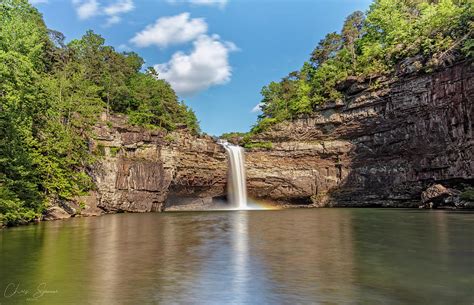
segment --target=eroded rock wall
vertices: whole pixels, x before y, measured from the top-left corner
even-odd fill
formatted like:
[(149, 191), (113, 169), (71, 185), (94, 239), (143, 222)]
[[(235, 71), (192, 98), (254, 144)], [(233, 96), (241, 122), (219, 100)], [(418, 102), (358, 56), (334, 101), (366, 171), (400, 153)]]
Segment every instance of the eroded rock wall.
[(210, 202), (213, 197), (224, 195), (226, 172), (225, 154), (222, 148), (209, 137), (198, 137), (192, 136), (185, 132), (166, 133), (158, 131), (151, 131), (129, 126), (125, 117), (121, 116), (115, 116), (104, 119), (104, 123), (97, 125), (95, 132), (96, 138), (91, 145), (91, 150), (100, 157), (92, 173), (96, 184), (98, 207), (108, 212), (118, 212), (122, 211), (139, 212), (162, 211), (169, 205), (200, 202), (204, 204)]
[(258, 140), (273, 142), (272, 150), (256, 149), (247, 152), (248, 191), (252, 196), (319, 206), (419, 206), (421, 191), (435, 181), (447, 184), (473, 183), (474, 171), (473, 121), (474, 71), (472, 62), (461, 62), (438, 73), (405, 75), (395, 80), (386, 80), (380, 83), (365, 83), (349, 82), (345, 85), (346, 101), (325, 105), (310, 117), (298, 119), (290, 123), (283, 123), (260, 135)]

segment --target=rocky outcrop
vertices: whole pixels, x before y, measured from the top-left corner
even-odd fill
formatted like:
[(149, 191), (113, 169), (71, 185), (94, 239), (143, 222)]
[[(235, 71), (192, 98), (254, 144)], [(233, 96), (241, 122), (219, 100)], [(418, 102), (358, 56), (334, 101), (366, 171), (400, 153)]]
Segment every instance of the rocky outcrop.
[(47, 208), (43, 215), (42, 219), (48, 221), (53, 220), (57, 220), (66, 219), (71, 217), (71, 215), (63, 209), (57, 206), (54, 206)]
[(329, 103), (318, 108), (314, 115), (278, 125), (256, 137), (257, 141), (272, 142), (273, 149), (253, 149), (247, 151), (247, 169), (249, 193), (253, 196), (318, 206), (373, 206), (416, 207), (420, 205), (420, 193), (435, 182), (452, 187), (473, 184), (474, 170), (473, 121), (474, 71), (472, 62), (462, 62), (438, 72), (427, 74), (405, 74), (396, 79), (383, 79), (361, 82), (356, 79), (340, 85), (346, 96), (345, 101)]
[(200, 202), (204, 204), (211, 202), (213, 197), (224, 195), (226, 171), (225, 155), (223, 149), (208, 136), (196, 137), (183, 131), (179, 132), (167, 133), (160, 131), (151, 131), (136, 127), (129, 126), (125, 117), (121, 116), (114, 116), (104, 119), (104, 123), (97, 125), (95, 132), (96, 138), (91, 144), (91, 150), (100, 157), (92, 173), (97, 188), (98, 198), (97, 206), (107, 212), (139, 212), (162, 211), (168, 206)]
[(456, 190), (458, 189), (447, 188), (440, 184), (434, 184), (429, 187), (421, 193), (421, 204), (418, 208), (431, 208), (429, 209), (438, 208), (466, 208), (470, 209), (474, 208), (474, 203), (470, 197), (471, 196), (466, 196), (466, 189), (468, 192), (471, 188), (464, 188), (464, 191)]
[(188, 204), (208, 205), (212, 203), (212, 199), (216, 197), (220, 197), (226, 194), (227, 166), (225, 150), (219, 145), (209, 136), (197, 137), (184, 133), (171, 133), (168, 143), (162, 149), (162, 156), (165, 169), (172, 177), (166, 202), (166, 207)]
[(425, 206), (431, 208), (436, 207), (440, 204), (444, 203), (448, 198), (454, 195), (453, 191), (452, 191), (440, 184), (436, 184), (431, 186), (421, 193), (421, 203)]

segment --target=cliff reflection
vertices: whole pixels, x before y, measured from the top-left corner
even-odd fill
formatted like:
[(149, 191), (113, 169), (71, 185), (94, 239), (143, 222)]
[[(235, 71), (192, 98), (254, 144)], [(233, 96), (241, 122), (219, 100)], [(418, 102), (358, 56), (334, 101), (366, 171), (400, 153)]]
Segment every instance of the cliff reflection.
[[(54, 291), (35, 300), (35, 304), (305, 304), (311, 303), (332, 304), (431, 304), (465, 303), (474, 298), (470, 286), (474, 280), (474, 251), (472, 240), (465, 232), (474, 229), (474, 214), (435, 213), (401, 210), (345, 209), (300, 210), (169, 213), (159, 214), (127, 214), (69, 220), (0, 231), (0, 304), (25, 304), (40, 284), (45, 283), (45, 289)], [(27, 294), (18, 293), (5, 296), (5, 288), (11, 283), (18, 285), (19, 291), (30, 290)]]
[(272, 296), (271, 301), (285, 300), (292, 304), (305, 303), (310, 300), (316, 303), (321, 302), (329, 302), (340, 303), (344, 300), (352, 300), (354, 295), (353, 286), (353, 255), (351, 215), (349, 211), (324, 209), (314, 213), (307, 213), (309, 210), (286, 210), (265, 215), (251, 214), (249, 218), (249, 232), (252, 242), (250, 256), (262, 258), (264, 274), (259, 275), (267, 277), (267, 281), (271, 282), (273, 291), (267, 295)]

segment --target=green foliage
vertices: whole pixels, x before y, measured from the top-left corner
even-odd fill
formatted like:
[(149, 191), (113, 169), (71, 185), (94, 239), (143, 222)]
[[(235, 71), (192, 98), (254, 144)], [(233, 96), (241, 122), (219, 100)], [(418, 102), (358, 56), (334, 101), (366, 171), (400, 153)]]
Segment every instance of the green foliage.
[(251, 129), (251, 133), (256, 134), (254, 133), (259, 133), (267, 130), (273, 125), (279, 121), (275, 118), (268, 118), (268, 117), (260, 120), (258, 124), (257, 124)]
[(360, 11), (356, 11), (347, 17), (342, 29), (342, 34), (343, 44), (349, 53), (351, 57), (351, 65), (354, 73), (356, 69), (357, 60), (356, 49), (356, 42), (362, 35), (363, 24), (365, 18), (364, 13)]
[(473, 201), (474, 203), (474, 187), (466, 187), (462, 193), (461, 193), (460, 197), (462, 200)]
[(120, 151), (120, 147), (110, 147), (110, 153), (112, 157), (116, 157), (117, 155)]
[(273, 147), (273, 143), (269, 142), (252, 142), (244, 144), (244, 147), (248, 149), (272, 149)]
[(175, 136), (174, 138), (171, 134), (167, 134), (164, 138), (165, 141), (169, 143), (172, 143), (176, 141)]
[(44, 68), (44, 52), (47, 44), (49, 43), (47, 35), (47, 30), (40, 13), (29, 4), (27, 0), (1, 0), (0, 5), (0, 50), (14, 52), (24, 56), (34, 65), (40, 70)]
[(313, 51), (310, 60), (312, 64), (316, 67), (318, 67), (328, 60), (335, 57), (338, 52), (342, 47), (342, 39), (341, 35), (335, 32), (333, 32), (326, 35), (324, 39), (321, 40)]
[(105, 146), (102, 144), (100, 143), (94, 148), (93, 152), (96, 156), (100, 157), (104, 157), (106, 155), (105, 150)]
[(238, 138), (242, 138), (247, 134), (244, 132), (231, 132), (229, 133), (223, 133), (219, 138), (228, 140), (231, 139)]
[(391, 73), (401, 61), (409, 57), (420, 55), (424, 58), (424, 66), (419, 68), (428, 71), (464, 56), (472, 57), (474, 53), (473, 33), (474, 25), (472, 0), (441, 0), (437, 1), (419, 0), (375, 0), (366, 13), (356, 12), (348, 16), (339, 34), (335, 32), (327, 34), (314, 49), (308, 62), (298, 71), (293, 72), (278, 82), (272, 82), (262, 89), (262, 114), (251, 132), (256, 133), (264, 131), (272, 124), (313, 112), (315, 107), (328, 101), (344, 100), (343, 94), (337, 90), (337, 85), (350, 76), (365, 78)]
[[(200, 131), (194, 112), (178, 100), (172, 88), (151, 69), (146, 73), (140, 72), (144, 60), (134, 53), (119, 53), (106, 44), (101, 36), (89, 31), (80, 39), (73, 40), (67, 45), (63, 34), (46, 28), (40, 13), (25, 0), (0, 0), (0, 226), (27, 222), (39, 217), (47, 204), (57, 199), (70, 200), (87, 192), (94, 185), (87, 172), (98, 156), (105, 156), (105, 148), (99, 145), (94, 153), (90, 155), (89, 146), (93, 127), (100, 113), (120, 112), (130, 115), (130, 120), (137, 125), (170, 130), (185, 127), (195, 133)], [(111, 147), (111, 155), (118, 153)]]
[(158, 74), (153, 69), (149, 69), (145, 74), (140, 73), (134, 76), (130, 82), (130, 89), (129, 120), (131, 124), (153, 128), (153, 127), (168, 130), (174, 130), (180, 126), (185, 126), (194, 133), (199, 133), (199, 127), (197, 119), (193, 110), (183, 103), (177, 102), (177, 96), (168, 83), (158, 78)]

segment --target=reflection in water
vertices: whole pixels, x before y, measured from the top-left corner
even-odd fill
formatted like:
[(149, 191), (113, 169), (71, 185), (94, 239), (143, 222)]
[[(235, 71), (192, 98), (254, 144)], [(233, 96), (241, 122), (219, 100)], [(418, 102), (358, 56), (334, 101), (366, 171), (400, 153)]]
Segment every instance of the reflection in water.
[[(0, 304), (25, 304), (40, 284), (45, 283), (46, 289), (51, 291), (34, 300), (36, 304), (287, 304), (471, 304), (474, 300), (472, 285), (474, 281), (474, 247), (470, 233), (474, 228), (474, 214), (401, 210), (335, 209), (299, 210), (145, 214), (126, 214), (52, 222), (0, 231)], [(5, 289), (11, 282), (19, 286), (19, 292), (5, 296)]]
[(248, 233), (247, 212), (243, 211), (233, 215), (232, 226), (232, 263), (234, 267), (232, 284), (231, 289), (231, 294), (236, 296), (235, 302), (239, 303), (243, 303), (246, 297), (247, 285), (250, 280), (248, 273), (250, 267), (248, 264), (249, 260), (248, 239)]

